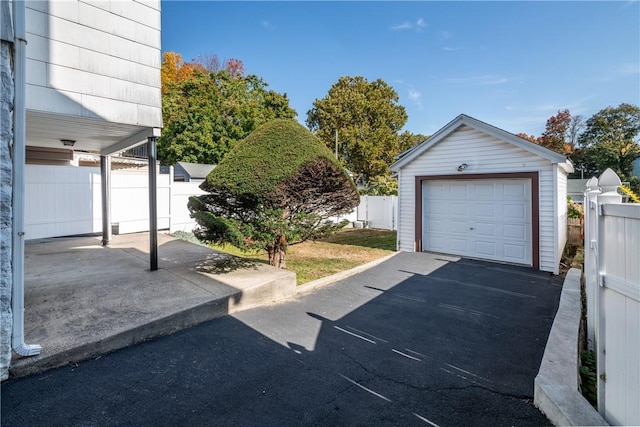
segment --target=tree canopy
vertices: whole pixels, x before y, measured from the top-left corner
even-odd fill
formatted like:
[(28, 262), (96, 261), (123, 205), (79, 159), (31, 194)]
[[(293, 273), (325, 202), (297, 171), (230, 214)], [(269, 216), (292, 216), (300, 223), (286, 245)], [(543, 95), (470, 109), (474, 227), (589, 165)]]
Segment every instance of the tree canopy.
[(610, 106), (599, 111), (585, 122), (581, 115), (572, 116), (568, 110), (559, 110), (558, 114), (549, 118), (544, 133), (538, 138), (524, 134), (517, 134), (524, 138), (569, 155), (575, 167), (574, 177), (598, 175), (608, 168), (613, 169), (622, 179), (629, 179), (633, 170), (633, 161), (640, 156), (640, 147), (637, 138), (640, 133), (640, 108), (634, 105), (623, 103), (616, 107)]
[[(162, 164), (171, 165), (178, 161), (217, 164), (236, 143), (246, 137), (260, 125), (276, 118), (293, 118), (297, 113), (290, 107), (287, 96), (267, 89), (268, 84), (256, 75), (244, 75), (243, 62), (233, 59), (228, 61), (225, 67), (220, 68), (214, 57), (208, 57), (206, 62), (184, 63), (179, 54), (168, 52), (163, 55), (162, 73), (163, 115), (164, 126), (162, 135), (158, 142), (158, 157)], [(211, 72), (209, 68), (218, 69)]]
[(580, 151), (576, 157), (598, 174), (608, 168), (612, 169), (623, 178), (628, 178), (633, 172), (633, 161), (640, 156), (640, 147), (637, 138), (640, 133), (640, 108), (634, 105), (622, 103), (617, 107), (608, 107), (601, 110), (586, 121), (584, 132), (578, 137), (578, 144)]
[(305, 128), (291, 119), (275, 119), (263, 125), (234, 147), (209, 175), (201, 187), (207, 194), (190, 199), (189, 206), (192, 216), (198, 224), (195, 234), (202, 240), (220, 243), (230, 243), (242, 249), (267, 249), (273, 265), (283, 266), (286, 245), (322, 237), (345, 225), (326, 221), (330, 217), (347, 213), (359, 204), (359, 195), (352, 180), (323, 143)]
[(341, 77), (330, 89), (325, 98), (315, 100), (306, 120), (307, 125), (332, 151), (335, 149), (337, 132), (338, 157), (349, 170), (354, 173), (360, 183), (366, 184), (375, 177), (386, 175), (388, 167), (393, 163), (394, 157), (402, 151), (398, 133), (407, 121), (407, 115), (404, 107), (398, 104), (398, 95), (395, 90), (381, 79), (369, 82), (365, 77)]

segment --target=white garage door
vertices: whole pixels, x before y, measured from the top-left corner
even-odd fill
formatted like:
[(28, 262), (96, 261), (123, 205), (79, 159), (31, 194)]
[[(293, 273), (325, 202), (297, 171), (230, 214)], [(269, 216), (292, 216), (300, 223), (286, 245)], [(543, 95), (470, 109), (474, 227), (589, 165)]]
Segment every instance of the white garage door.
[(532, 257), (531, 185), (528, 179), (481, 179), (473, 180), (423, 181), (423, 217), (422, 232), (423, 250), (530, 265)]

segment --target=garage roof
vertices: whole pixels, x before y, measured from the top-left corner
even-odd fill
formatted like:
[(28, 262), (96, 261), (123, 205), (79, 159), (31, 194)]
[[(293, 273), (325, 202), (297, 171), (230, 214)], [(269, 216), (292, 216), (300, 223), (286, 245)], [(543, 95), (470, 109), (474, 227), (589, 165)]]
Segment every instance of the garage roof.
[(540, 145), (534, 143), (501, 129), (466, 115), (461, 114), (442, 128), (428, 139), (401, 154), (398, 159), (389, 169), (396, 172), (416, 158), (447, 137), (463, 125), (467, 126), (492, 136), (500, 140), (514, 145), (548, 160), (553, 163), (565, 164), (567, 172), (573, 172), (573, 167), (565, 155), (556, 152)]

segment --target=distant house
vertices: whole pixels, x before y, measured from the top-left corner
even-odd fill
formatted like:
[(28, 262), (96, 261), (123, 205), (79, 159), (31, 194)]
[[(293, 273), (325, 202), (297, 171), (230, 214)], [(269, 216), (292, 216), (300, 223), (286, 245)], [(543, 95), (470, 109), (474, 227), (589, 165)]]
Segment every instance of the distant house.
[(216, 165), (182, 162), (177, 162), (174, 166), (174, 181), (182, 181), (186, 182), (197, 181), (201, 181), (205, 180), (209, 173), (214, 169)]
[(640, 177), (640, 156), (633, 161), (633, 170), (632, 175), (638, 177)]
[(567, 184), (567, 195), (570, 196), (574, 203), (583, 204), (584, 200), (584, 193), (586, 190), (586, 184), (589, 179), (568, 179)]
[(574, 171), (571, 162), (563, 155), (490, 125), (465, 115), (460, 115), (428, 139), (405, 153), (390, 168), (398, 176), (398, 249), (404, 251), (431, 251), (525, 265), (558, 274), (560, 260), (567, 237), (567, 174)]

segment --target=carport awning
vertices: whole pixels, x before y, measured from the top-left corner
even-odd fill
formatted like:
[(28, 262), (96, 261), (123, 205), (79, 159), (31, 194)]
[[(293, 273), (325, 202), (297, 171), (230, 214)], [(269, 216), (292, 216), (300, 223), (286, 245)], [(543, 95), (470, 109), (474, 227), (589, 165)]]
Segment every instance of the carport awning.
[(103, 155), (113, 154), (128, 149), (146, 142), (148, 137), (159, 137), (161, 128), (130, 124), (116, 123), (100, 119), (58, 114), (47, 112), (27, 110), (26, 117), (26, 144), (30, 146), (54, 148), (64, 148), (60, 140), (65, 139), (76, 141), (72, 149), (79, 150), (97, 152)]

